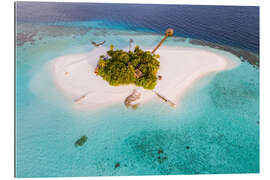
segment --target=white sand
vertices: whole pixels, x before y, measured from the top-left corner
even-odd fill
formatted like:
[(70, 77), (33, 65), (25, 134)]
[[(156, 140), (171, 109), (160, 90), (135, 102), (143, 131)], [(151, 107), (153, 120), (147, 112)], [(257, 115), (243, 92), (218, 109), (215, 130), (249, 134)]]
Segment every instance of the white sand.
[[(107, 106), (116, 103), (124, 103), (125, 98), (132, 93), (133, 89), (137, 89), (141, 94), (140, 103), (142, 103), (152, 99), (157, 98), (153, 91), (144, 89), (133, 85), (123, 86), (111, 86), (99, 76), (95, 75), (94, 72), (100, 55), (105, 55), (107, 48), (99, 47), (88, 53), (63, 56), (53, 60), (50, 64), (56, 86), (61, 90), (76, 108), (94, 108)], [(235, 67), (236, 65), (232, 60), (228, 59), (222, 55), (205, 50), (194, 48), (168, 47), (162, 46), (157, 52), (160, 56), (160, 68), (157, 75), (162, 75), (162, 80), (159, 79), (154, 91), (174, 102), (177, 106), (180, 97), (185, 93), (190, 86), (200, 78), (209, 73), (217, 72)]]

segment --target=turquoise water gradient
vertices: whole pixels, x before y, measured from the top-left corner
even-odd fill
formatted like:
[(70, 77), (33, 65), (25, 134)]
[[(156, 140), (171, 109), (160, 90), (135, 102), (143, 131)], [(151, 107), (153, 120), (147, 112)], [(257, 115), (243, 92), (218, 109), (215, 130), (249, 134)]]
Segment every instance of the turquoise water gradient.
[[(210, 75), (198, 81), (181, 100), (181, 106), (175, 109), (158, 101), (149, 102), (135, 110), (128, 109), (122, 104), (96, 110), (83, 111), (72, 109), (70, 105), (54, 86), (49, 74), (40, 77), (38, 83), (33, 83), (33, 78), (37, 77), (43, 70), (45, 64), (55, 57), (72, 53), (79, 53), (89, 51), (93, 48), (90, 42), (106, 40), (106, 46), (113, 44), (118, 48), (122, 48), (128, 45), (129, 38), (133, 38), (135, 43), (144, 47), (155, 46), (162, 36), (152, 33), (146, 34), (114, 29), (93, 29), (84, 35), (72, 36), (44, 37), (33, 44), (26, 43), (22, 46), (17, 46), (16, 65), (16, 177), (88, 176), (131, 175), (187, 174), (230, 173), (259, 173), (259, 69), (245, 62), (235, 69), (219, 73), (215, 76)], [(165, 42), (164, 45), (189, 46), (188, 42), (184, 42), (179, 38), (174, 37)], [(84, 146), (75, 148), (74, 143), (81, 135), (85, 135), (89, 138)], [(120, 167), (115, 168), (116, 162), (120, 162)], [(165, 153), (157, 154), (160, 149)]]

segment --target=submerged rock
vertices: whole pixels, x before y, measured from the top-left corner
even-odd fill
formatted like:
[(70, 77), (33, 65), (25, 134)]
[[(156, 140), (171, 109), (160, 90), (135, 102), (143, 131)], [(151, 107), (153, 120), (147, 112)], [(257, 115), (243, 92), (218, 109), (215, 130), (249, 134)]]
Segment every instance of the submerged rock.
[(115, 165), (115, 169), (119, 167), (120, 167), (120, 162), (117, 162)]
[(88, 136), (83, 136), (75, 142), (75, 147), (82, 146), (84, 145), (88, 138), (86, 137)]
[(164, 151), (161, 149), (159, 149), (158, 152), (158, 154), (162, 154)]
[(158, 156), (158, 160), (159, 164), (161, 164), (165, 161), (169, 159), (167, 158), (169, 157), (165, 156), (161, 158), (160, 156)]

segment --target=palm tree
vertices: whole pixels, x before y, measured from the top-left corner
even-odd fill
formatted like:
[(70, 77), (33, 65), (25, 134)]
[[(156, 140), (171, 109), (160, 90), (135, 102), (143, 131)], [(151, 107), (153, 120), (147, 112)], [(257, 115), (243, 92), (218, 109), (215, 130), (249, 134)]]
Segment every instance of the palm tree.
[(106, 64), (104, 60), (100, 60), (99, 62), (99, 66), (103, 68), (103, 66), (104, 68)]

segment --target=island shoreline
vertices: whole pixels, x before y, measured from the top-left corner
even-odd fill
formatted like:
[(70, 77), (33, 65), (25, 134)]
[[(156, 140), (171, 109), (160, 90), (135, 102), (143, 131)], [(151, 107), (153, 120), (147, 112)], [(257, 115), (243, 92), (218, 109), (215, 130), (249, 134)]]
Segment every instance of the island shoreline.
[[(140, 87), (133, 85), (110, 86), (107, 82), (100, 77), (94, 74), (94, 70), (100, 55), (104, 55), (108, 49), (102, 47), (94, 48), (92, 51), (84, 53), (67, 55), (55, 58), (49, 62), (50, 68), (50, 73), (52, 73), (53, 81), (56, 87), (69, 101), (75, 109), (93, 109), (100, 108), (120, 103), (124, 104), (125, 98), (129, 96), (134, 89), (140, 92), (143, 95), (137, 103), (143, 104), (157, 97), (155, 93), (156, 92), (174, 103), (178, 106), (181, 102), (181, 99), (187, 92), (191, 88), (202, 78), (210, 74), (215, 74), (222, 71), (232, 69), (240, 64), (240, 59), (235, 56), (235, 60), (230, 59), (221, 54), (207, 50), (196, 47), (164, 46), (157, 51), (157, 54), (160, 54), (160, 68), (157, 74), (165, 77), (161, 80), (159, 80), (154, 90), (146, 90)], [(76, 102), (75, 100), (81, 97), (83, 97), (81, 102)], [(174, 66), (180, 66), (179, 70)], [(62, 67), (66, 67), (67, 72), (63, 69), (66, 69)]]

